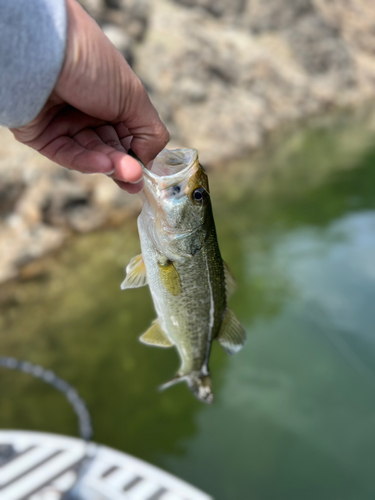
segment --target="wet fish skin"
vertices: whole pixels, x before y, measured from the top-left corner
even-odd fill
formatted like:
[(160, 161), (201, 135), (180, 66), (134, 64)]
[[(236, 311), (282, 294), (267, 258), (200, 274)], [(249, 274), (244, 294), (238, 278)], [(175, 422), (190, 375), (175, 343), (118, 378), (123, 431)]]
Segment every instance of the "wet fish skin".
[(209, 367), (209, 359), (212, 342), (216, 337), (229, 354), (236, 352), (244, 345), (245, 332), (233, 313), (227, 307), (227, 299), (234, 282), (222, 259), (218, 245), (206, 173), (200, 164), (195, 150), (163, 150), (156, 160), (151, 172), (143, 167), (145, 186), (141, 194), (143, 203), (142, 211), (138, 219), (138, 227), (141, 243), (142, 255), (133, 259), (127, 268), (127, 276), (121, 288), (130, 288), (148, 283), (157, 313), (157, 319), (141, 338), (142, 342), (163, 347), (176, 346), (181, 359), (181, 366), (174, 379), (163, 386), (165, 388), (184, 379), (197, 398), (208, 403), (213, 402), (213, 397)]

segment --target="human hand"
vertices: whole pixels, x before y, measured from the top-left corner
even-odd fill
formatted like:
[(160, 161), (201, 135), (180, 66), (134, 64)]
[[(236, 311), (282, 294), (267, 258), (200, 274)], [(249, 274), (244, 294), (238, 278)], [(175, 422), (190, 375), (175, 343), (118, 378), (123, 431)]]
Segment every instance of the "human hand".
[(111, 176), (120, 187), (131, 193), (135, 193), (141, 190), (143, 186), (141, 165), (135, 159), (125, 153), (131, 147), (144, 164), (149, 163), (165, 146), (169, 139), (168, 131), (160, 119), (150, 100), (144, 87), (127, 63), (94, 21), (75, 0), (66, 0), (68, 21), (67, 44), (64, 64), (54, 90), (42, 110), (31, 123), (11, 130), (17, 140), (35, 149), (48, 158), (69, 169), (74, 169), (84, 173), (104, 173)]

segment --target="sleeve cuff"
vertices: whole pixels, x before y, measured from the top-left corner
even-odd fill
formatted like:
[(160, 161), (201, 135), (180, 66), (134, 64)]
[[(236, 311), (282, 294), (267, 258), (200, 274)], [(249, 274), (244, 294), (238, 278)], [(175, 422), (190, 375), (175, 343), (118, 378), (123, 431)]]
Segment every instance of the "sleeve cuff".
[(35, 118), (43, 107), (54, 87), (63, 65), (66, 42), (67, 20), (65, 0), (20, 0), (14, 1), (0, 0), (0, 124), (12, 128), (27, 124)]

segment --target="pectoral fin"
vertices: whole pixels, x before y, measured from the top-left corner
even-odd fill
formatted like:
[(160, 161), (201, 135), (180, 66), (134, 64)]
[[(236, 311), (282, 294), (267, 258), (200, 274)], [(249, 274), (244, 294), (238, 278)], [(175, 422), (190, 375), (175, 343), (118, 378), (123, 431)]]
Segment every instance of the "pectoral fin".
[(236, 282), (233, 276), (226, 263), (223, 260), (224, 271), (225, 281), (225, 285), (227, 297), (228, 298), (233, 294), (236, 288)]
[(142, 254), (140, 254), (133, 258), (132, 258), (130, 262), (126, 268), (126, 277), (121, 286), (122, 290), (130, 288), (136, 288), (141, 287), (147, 284), (147, 277), (145, 265), (143, 259)]
[(243, 346), (246, 339), (246, 333), (244, 329), (239, 321), (231, 309), (227, 309), (220, 331), (217, 337), (218, 341), (227, 353), (227, 354), (232, 355), (238, 352)]
[(169, 339), (159, 324), (158, 320), (155, 320), (152, 324), (150, 328), (140, 337), (140, 342), (147, 344), (161, 347), (165, 348), (173, 346), (172, 342)]
[(181, 282), (180, 277), (172, 261), (168, 261), (164, 264), (159, 264), (159, 269), (161, 280), (164, 286), (168, 292), (174, 296), (177, 296), (181, 294)]

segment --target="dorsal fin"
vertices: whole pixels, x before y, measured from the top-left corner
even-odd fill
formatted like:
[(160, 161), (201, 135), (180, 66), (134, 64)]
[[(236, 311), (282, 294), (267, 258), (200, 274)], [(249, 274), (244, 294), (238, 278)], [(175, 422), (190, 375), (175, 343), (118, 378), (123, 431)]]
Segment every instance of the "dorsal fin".
[(121, 286), (122, 290), (130, 288), (136, 288), (144, 286), (148, 283), (147, 278), (146, 269), (143, 258), (142, 253), (132, 258), (126, 269), (126, 277)]
[(165, 348), (173, 346), (172, 342), (171, 342), (166, 334), (160, 325), (158, 320), (155, 320), (147, 331), (140, 337), (140, 341), (145, 344), (152, 345)]
[(218, 342), (219, 342), (227, 353), (227, 354), (232, 355), (238, 352), (243, 346), (246, 339), (246, 333), (244, 329), (239, 321), (236, 317), (232, 310), (228, 308), (225, 315), (220, 331), (217, 337)]
[(225, 285), (227, 297), (228, 300), (232, 294), (233, 294), (236, 288), (236, 282), (227, 264), (223, 260), (224, 271), (225, 281)]

